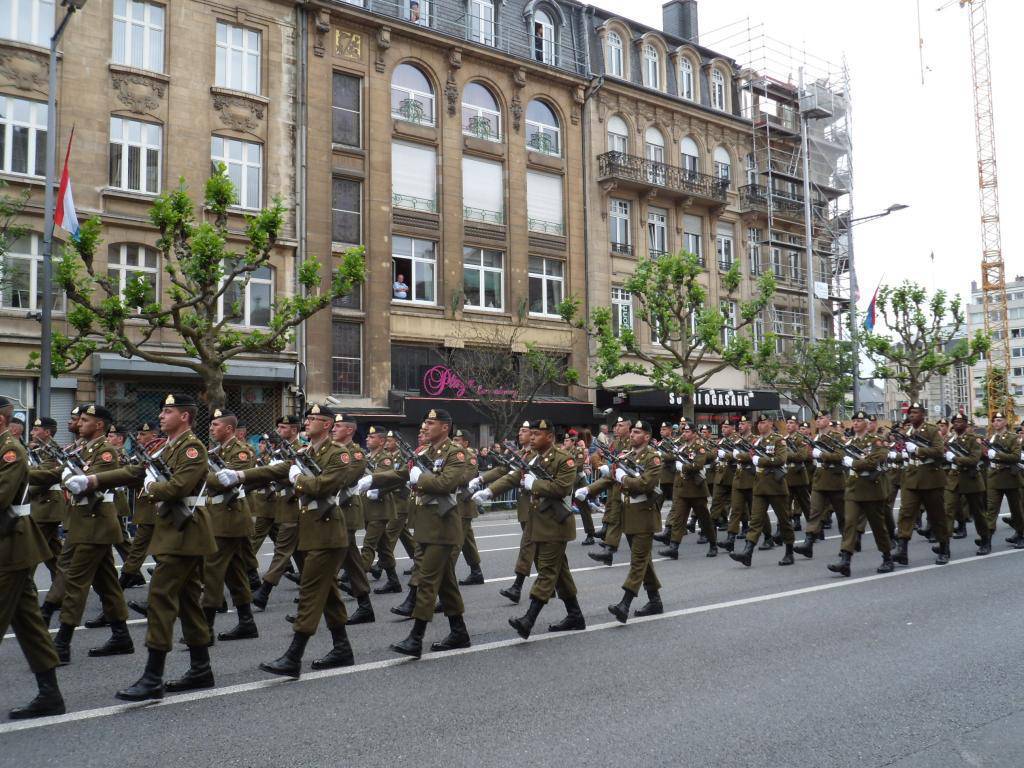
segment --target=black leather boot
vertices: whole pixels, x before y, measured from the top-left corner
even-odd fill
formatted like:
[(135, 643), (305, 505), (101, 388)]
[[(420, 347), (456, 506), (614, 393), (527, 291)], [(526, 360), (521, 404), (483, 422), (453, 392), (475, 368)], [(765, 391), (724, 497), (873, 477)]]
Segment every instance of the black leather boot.
[(986, 534), (981, 537), (981, 541), (978, 549), (975, 553), (979, 556), (991, 554), (991, 535)]
[(127, 602), (128, 608), (145, 617), (148, 616), (148, 601), (136, 601), (132, 600)]
[(357, 609), (347, 621), (347, 625), (355, 625), (367, 623), (373, 623), (375, 620), (375, 616), (370, 599), (368, 594), (357, 598)]
[(422, 656), (422, 644), (427, 622), (420, 619), (415, 619), (414, 624), (408, 636), (403, 640), (389, 647), (392, 651), (418, 659)]
[(52, 619), (52, 617), (58, 610), (60, 606), (58, 604), (46, 601), (43, 601), (40, 608), (43, 623), (48, 627)]
[(449, 634), (441, 641), (432, 643), (431, 650), (437, 652), (470, 647), (471, 643), (469, 634), (464, 621), (463, 616), (448, 616), (450, 629)]
[(801, 516), (798, 514), (791, 517), (792, 526), (794, 531), (802, 531), (802, 521)]
[(581, 546), (591, 546), (595, 544), (595, 538), (593, 534), (588, 534), (581, 542)]
[(888, 573), (894, 571), (894, 563), (890, 552), (884, 552), (882, 555), (882, 563), (876, 570), (877, 573)]
[(376, 581), (380, 579), (385, 570), (378, 559), (376, 563), (371, 566), (367, 573), (369, 573), (372, 579), (372, 580)]
[(484, 578), (479, 563), (477, 566), (471, 567), (470, 573), (465, 579), (459, 580), (459, 584), (464, 586), (471, 585), (484, 585)]
[(576, 597), (563, 599), (567, 612), (566, 617), (559, 622), (549, 625), (548, 630), (552, 632), (579, 630), (586, 629), (585, 619)]
[(838, 573), (845, 577), (849, 577), (851, 574), (850, 566), (852, 558), (852, 554), (841, 549), (840, 554), (840, 559), (836, 563), (832, 563), (827, 566), (828, 570), (835, 573)]
[(909, 564), (908, 551), (908, 540), (904, 539), (897, 539), (897, 552), (892, 556), (895, 563), (905, 566)]
[(354, 655), (344, 626), (330, 629), (333, 643), (331, 651), (325, 656), (312, 662), (311, 667), (314, 670), (326, 669), (350, 666), (354, 666)]
[(949, 563), (951, 555), (948, 541), (939, 544), (939, 550), (935, 562), (936, 565), (944, 565)]
[(607, 525), (603, 523), (599, 529), (595, 531), (594, 536), (597, 539), (604, 540), (607, 532)]
[(730, 553), (734, 551), (735, 543), (737, 535), (733, 533), (728, 533), (726, 540), (721, 544), (721, 548)]
[(816, 535), (808, 532), (806, 534), (803, 542), (794, 546), (793, 551), (809, 559), (813, 557), (813, 548), (817, 538)]
[(782, 559), (778, 563), (778, 565), (783, 566), (793, 565), (794, 561), (793, 555), (794, 549), (794, 544), (785, 544), (785, 553)]
[(402, 603), (397, 606), (394, 606), (389, 610), (394, 614), (408, 618), (410, 618), (415, 607), (417, 596), (417, 586), (410, 586), (406, 596)]
[(718, 553), (718, 547), (717, 542), (712, 540), (710, 543), (708, 550), (705, 556), (708, 557), (717, 557)]
[(252, 604), (258, 611), (265, 611), (271, 592), (275, 586), (265, 581), (263, 581), (254, 595), (253, 594)]
[(508, 619), (509, 625), (515, 629), (521, 638), (528, 639), (539, 614), (544, 606), (543, 602), (537, 598), (531, 597), (529, 606), (526, 613), (520, 617)]
[(525, 577), (521, 574), (516, 574), (514, 582), (510, 587), (499, 590), (499, 594), (505, 597), (517, 605), (521, 598), (521, 592)]
[(613, 563), (613, 555), (616, 550), (608, 546), (607, 548), (599, 552), (588, 552), (588, 557), (607, 566), (611, 566)]
[(69, 664), (71, 660), (71, 643), (75, 628), (73, 625), (61, 623), (58, 631), (54, 639), (54, 643), (61, 666)]
[(289, 572), (284, 573), (284, 578), (297, 585), (301, 584), (301, 576), (299, 573)]
[(168, 681), (165, 685), (165, 690), (172, 693), (214, 687), (215, 683), (211, 666), (208, 646), (189, 646), (190, 658), (190, 666), (183, 677), (176, 680)]
[(952, 538), (957, 539), (961, 539), (966, 538), (967, 532), (966, 521), (958, 521), (952, 534)]
[(762, 543), (756, 548), (760, 551), (764, 551), (768, 550), (773, 549), (775, 545), (772, 538), (771, 534), (768, 532), (764, 532)]
[(149, 649), (147, 662), (143, 675), (131, 686), (118, 692), (114, 695), (119, 699), (130, 701), (139, 701), (163, 698), (164, 690), (163, 678), (165, 662), (167, 652)]
[(273, 674), (295, 678), (299, 678), (301, 673), (301, 661), (310, 636), (301, 633), (295, 632), (289, 647), (282, 656), (271, 662), (260, 663), (258, 668)]
[(653, 535), (653, 540), (663, 544), (669, 544), (671, 537), (671, 526), (666, 524), (663, 531)]
[(145, 580), (140, 573), (133, 573), (122, 570), (122, 571), (119, 577), (119, 585), (123, 590), (140, 586), (144, 586), (146, 584)]
[(648, 602), (640, 608), (634, 611), (634, 616), (639, 617), (662, 614), (664, 611), (663, 605), (658, 590), (647, 590)]
[(657, 551), (659, 556), (667, 557), (674, 560), (678, 559), (679, 544), (675, 542), (670, 542), (668, 546)]
[(632, 592), (624, 589), (622, 598), (618, 604), (609, 605), (608, 610), (619, 622), (624, 624), (627, 622), (630, 606), (635, 596)]
[(9, 719), (18, 720), (65, 714), (66, 707), (57, 683), (56, 672), (55, 668), (45, 672), (36, 674), (38, 693), (36, 697), (26, 705), (9, 710)]
[(756, 545), (748, 540), (744, 540), (744, 548), (742, 553), (730, 552), (730, 558), (742, 564), (747, 567), (750, 567), (752, 559), (752, 554)]
[(107, 642), (102, 646), (90, 649), (87, 654), (91, 657), (134, 654), (134, 646), (125, 621), (113, 621), (110, 623), (111, 629), (111, 635)]
[(247, 572), (247, 577), (249, 582), (250, 590), (255, 593), (261, 586), (261, 580), (257, 570), (254, 569)]
[(232, 630), (218, 634), (218, 639), (222, 641), (229, 641), (245, 639), (254, 639), (259, 637), (258, 629), (253, 616), (251, 604), (241, 604), (237, 606), (238, 623)]
[(110, 623), (102, 611), (99, 614), (91, 619), (86, 620), (83, 624), (85, 628), (90, 629), (101, 628), (110, 626)]
[(387, 576), (387, 580), (385, 584), (372, 590), (376, 594), (401, 593), (403, 589), (395, 568), (391, 567), (386, 570)]

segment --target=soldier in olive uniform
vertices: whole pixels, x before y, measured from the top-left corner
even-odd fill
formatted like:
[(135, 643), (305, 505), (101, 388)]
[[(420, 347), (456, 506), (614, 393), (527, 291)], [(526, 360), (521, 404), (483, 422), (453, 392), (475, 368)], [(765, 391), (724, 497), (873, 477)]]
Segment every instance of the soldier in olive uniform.
[[(614, 554), (618, 549), (623, 531), (621, 522), (622, 514), (622, 495), (621, 486), (615, 482), (612, 473), (612, 466), (598, 454), (594, 456), (595, 467), (598, 477), (585, 488), (576, 491), (576, 498), (582, 500), (595, 497), (602, 491), (607, 491), (607, 497), (601, 529), (595, 533), (595, 537), (602, 540), (602, 552), (588, 552), (589, 558), (609, 566), (612, 565)], [(618, 415), (613, 428), (613, 440), (610, 446), (611, 453), (616, 456), (630, 450), (631, 421)], [(654, 534), (661, 530), (659, 509), (659, 525)]]
[[(588, 449), (589, 439), (582, 439), (575, 440), (571, 454), (575, 463), (577, 471), (576, 479), (574, 483), (574, 491), (586, 486), (588, 482), (587, 474), (589, 454)], [(595, 538), (596, 529), (594, 525), (590, 503), (585, 500), (577, 503), (576, 508), (579, 513), (584, 530), (585, 536), (581, 542), (581, 546), (591, 546), (596, 543)], [(591, 433), (587, 429), (583, 434), (588, 438)]]
[[(730, 453), (736, 468), (733, 474), (730, 501), (730, 513), (727, 531), (727, 539), (723, 546), (730, 554), (734, 548), (737, 535), (748, 533), (750, 515), (753, 499), (753, 489), (755, 481), (755, 466), (751, 463), (749, 453), (734, 447)], [(742, 441), (748, 443), (752, 440), (748, 416), (741, 416), (738, 423), (736, 436), (731, 438), (732, 442)]]
[[(726, 450), (724, 443), (732, 439), (735, 429), (731, 422), (726, 421), (721, 425), (722, 437), (716, 444), (716, 448), (713, 457), (714, 465), (712, 477), (712, 489), (710, 515), (715, 522), (718, 530), (723, 531), (727, 530), (730, 513), (730, 507), (733, 481), (736, 469), (736, 463), (731, 450)], [(732, 541), (736, 540), (734, 534)], [(732, 546), (730, 541), (730, 552)]]
[[(660, 428), (660, 438), (655, 446), (661, 456), (662, 462), (662, 470), (659, 482), (663, 499), (672, 499), (676, 472), (675, 466), (676, 462), (672, 449), (678, 442), (678, 438), (673, 436), (672, 425), (667, 422), (662, 422)], [(677, 507), (674, 503), (666, 520), (664, 530), (653, 539), (662, 543), (669, 543), (672, 537), (672, 527), (676, 522), (678, 515)], [(684, 527), (687, 522), (687, 518), (682, 521)]]
[[(76, 627), (81, 623), (91, 585), (100, 596), (104, 618), (93, 624), (109, 623), (112, 633), (107, 643), (88, 652), (91, 657), (134, 653), (134, 647), (126, 625), (127, 607), (115, 568), (111, 546), (123, 542), (123, 536), (113, 493), (87, 493), (84, 475), (71, 475), (64, 484), (74, 497), (69, 514), (69, 543), (75, 548), (65, 573), (65, 592), (60, 611), (60, 626), (54, 643), (63, 665), (71, 660), (71, 641)], [(105, 407), (90, 404), (80, 415), (79, 435), (87, 441), (81, 455), (87, 472), (100, 473), (116, 470), (121, 464), (118, 453), (106, 438), (112, 416)]]
[[(387, 571), (390, 580), (393, 574), (397, 583), (393, 552), (388, 550), (386, 532), (388, 524), (395, 519), (395, 507), (389, 496), (378, 489), (374, 492), (361, 493), (363, 511), (366, 527), (361, 553), (365, 572), (372, 572), (374, 559), (378, 558), (381, 568)], [(366, 460), (368, 472), (393, 470), (394, 460), (391, 453), (384, 449), (385, 433), (383, 429), (372, 424), (367, 430), (366, 443)], [(375, 571), (375, 578), (379, 577), (381, 571)]]
[[(251, 555), (251, 541), (253, 534), (253, 523), (244, 489), (232, 489), (222, 486), (215, 472), (208, 474), (206, 506), (218, 550), (205, 560), (202, 607), (209, 627), (212, 642), (216, 612), (222, 603), (225, 584), (229, 591), (238, 616), (237, 624), (231, 631), (220, 633), (217, 638), (224, 641), (258, 638), (259, 634), (252, 612), (252, 595), (246, 569), (247, 555)], [(217, 444), (216, 449), (226, 467), (238, 471), (249, 469), (256, 465), (251, 447), (235, 438), (236, 414), (216, 408), (211, 415), (210, 436)]]
[(993, 432), (988, 441), (990, 446), (986, 454), (990, 464), (987, 479), (987, 502), (986, 517), (989, 531), (994, 533), (1000, 508), (1004, 498), (1009, 508), (1009, 523), (1014, 530), (1014, 534), (1005, 540), (1017, 549), (1024, 548), (1024, 519), (1021, 508), (1020, 469), (1018, 465), (1020, 461), (1021, 443), (1018, 436), (1007, 428), (1007, 419), (1003, 413), (995, 413), (992, 420)]
[(810, 478), (807, 472), (808, 463), (812, 460), (810, 444), (801, 435), (800, 429), (802, 425), (795, 416), (790, 416), (785, 423), (787, 452), (788, 450), (786, 482), (790, 497), (790, 514), (794, 531), (801, 530), (801, 514), (807, 520), (810, 516)]
[[(404, 482), (389, 491), (390, 499), (394, 505), (396, 518), (386, 526), (387, 543), (389, 551), (394, 558), (398, 542), (402, 544), (408, 558), (413, 561), (415, 551), (414, 540), (411, 532), (410, 511), (410, 494), (407, 486)], [(397, 463), (401, 461), (401, 453), (398, 449), (393, 429), (386, 433), (385, 448), (391, 455), (393, 461)], [(387, 592), (401, 591), (400, 584), (397, 590), (393, 589), (389, 579)]]
[[(844, 453), (816, 446), (810, 451), (816, 466), (811, 483), (810, 515), (804, 528), (805, 540), (793, 548), (795, 552), (807, 558), (813, 558), (814, 542), (824, 538), (822, 530), (834, 511), (842, 529), (846, 529), (844, 520), (846, 475), (843, 463)], [(818, 414), (815, 425), (817, 429), (817, 440), (836, 445), (843, 442), (842, 435), (833, 428), (829, 414), (823, 412)]]
[[(57, 576), (57, 559), (61, 552), (60, 528), (65, 516), (67, 508), (62, 488), (60, 484), (61, 468), (55, 457), (41, 456), (39, 465), (29, 470), (31, 516), (47, 543), (51, 556), (44, 560), (44, 564), (51, 576), (51, 583)], [(36, 418), (30, 433), (29, 447), (34, 450), (42, 446), (50, 445), (57, 448), (54, 438), (57, 428), (56, 420), (48, 417)]]
[(475, 502), (485, 502), (511, 488), (521, 484), (529, 509), (528, 531), (535, 548), (535, 562), (538, 574), (530, 593), (530, 605), (525, 615), (508, 620), (510, 624), (524, 640), (529, 637), (541, 610), (555, 593), (565, 604), (567, 615), (562, 621), (549, 626), (549, 632), (585, 629), (585, 621), (576, 596), (577, 592), (569, 567), (566, 552), (567, 543), (575, 539), (575, 519), (571, 511), (570, 500), (578, 466), (570, 454), (554, 445), (553, 425), (546, 418), (531, 423), (531, 466), (537, 466), (550, 479), (519, 470), (509, 472), (487, 487), (473, 494)]
[(793, 550), (794, 536), (789, 511), (788, 490), (786, 484), (786, 469), (788, 453), (785, 439), (773, 430), (774, 424), (770, 417), (763, 414), (757, 420), (758, 436), (753, 442), (748, 458), (755, 470), (755, 482), (752, 493), (751, 521), (743, 553), (730, 553), (731, 558), (747, 567), (751, 565), (753, 551), (760, 537), (772, 527), (767, 511), (770, 506), (777, 517), (786, 551), (779, 565), (784, 566), (793, 564)]
[(13, 403), (6, 398), (0, 397), (0, 642), (10, 626), (37, 681), (38, 695), (27, 705), (13, 709), (9, 714), (13, 720), (64, 714), (65, 706), (57, 681), (56, 671), (59, 661), (54, 645), (40, 614), (37, 592), (33, 577), (38, 564), (52, 558), (51, 549), (30, 514), (30, 506), (24, 502), (28, 480), (28, 463), (25, 448), (8, 430), (13, 413)]
[[(385, 584), (372, 590), (376, 594), (401, 593), (403, 588), (398, 577), (395, 550), (397, 543), (401, 541), (410, 560), (414, 558), (414, 543), (408, 525), (409, 514), (408, 509), (409, 495), (407, 469), (401, 459), (393, 431), (389, 430), (384, 434), (383, 451), (382, 456), (377, 463), (376, 471), (391, 472), (394, 478), (390, 484), (383, 484), (374, 489), (388, 507), (389, 518), (385, 528), (378, 555), (378, 566), (388, 575)], [(365, 476), (359, 482), (364, 484), (360, 491), (368, 495), (374, 478)]]
[[(678, 560), (679, 546), (685, 533), (687, 520), (692, 513), (699, 522), (703, 536), (707, 538), (709, 543), (707, 557), (717, 556), (717, 533), (708, 511), (708, 491), (705, 479), (707, 465), (712, 455), (710, 449), (697, 435), (691, 422), (681, 421), (682, 433), (679, 448), (686, 458), (685, 463), (673, 454), (669, 454), (674, 466), (674, 481), (672, 493), (672, 507), (675, 518), (680, 524), (672, 526), (668, 547), (660, 550), (657, 554)], [(665, 461), (663, 451), (661, 455)]]
[[(165, 690), (173, 692), (212, 687), (214, 682), (209, 653), (210, 631), (202, 609), (201, 600), (204, 559), (216, 552), (216, 544), (204, 497), (208, 472), (207, 449), (192, 430), (198, 410), (195, 399), (185, 394), (170, 394), (164, 399), (159, 418), (161, 429), (169, 440), (160, 454), (170, 473), (169, 480), (160, 479), (152, 467), (132, 465), (124, 469), (87, 476), (89, 487), (106, 488), (132, 481), (142, 482), (143, 491), (158, 502), (158, 513), (150, 549), (157, 563), (150, 585), (146, 643), (149, 653), (144, 673), (137, 682), (115, 694), (120, 699), (134, 701), (162, 698)], [(185, 642), (190, 652), (190, 667), (182, 678), (163, 684), (166, 655), (173, 648), (173, 627), (179, 617)], [(176, 515), (171, 508), (189, 511), (187, 516)]]
[[(128, 556), (123, 565), (119, 579), (122, 589), (145, 585), (145, 580), (141, 573), (142, 566), (148, 554), (155, 526), (155, 500), (145, 494), (136, 492), (132, 518), (136, 531), (129, 549)], [(166, 441), (158, 436), (158, 431), (151, 422), (142, 422), (137, 430), (135, 439), (145, 453), (154, 454)]]
[[(123, 542), (114, 545), (115, 550), (121, 559), (122, 565), (128, 560), (131, 541), (131, 537), (128, 528), (128, 523), (131, 516), (131, 509), (132, 503), (128, 497), (134, 494), (128, 488), (120, 487), (114, 489), (114, 500), (118, 515), (118, 521), (122, 531)], [(111, 424), (107, 436), (108, 443), (114, 450), (121, 466), (128, 462), (124, 449), (128, 431), (119, 425)]]
[(936, 426), (925, 422), (925, 409), (918, 403), (913, 403), (909, 408), (910, 426), (906, 433), (908, 437), (915, 438), (922, 444), (908, 439), (905, 449), (909, 457), (902, 481), (901, 504), (898, 525), (898, 549), (894, 559), (898, 564), (908, 565), (908, 546), (918, 514), (919, 507), (923, 506), (927, 516), (929, 529), (938, 541), (936, 565), (948, 564), (950, 558), (949, 537), (943, 502), (943, 492), (946, 480), (941, 464), (945, 450), (942, 439)]
[(966, 414), (958, 413), (952, 419), (953, 432), (947, 443), (946, 460), (950, 465), (947, 475), (946, 494), (951, 494), (954, 516), (959, 519), (968, 514), (972, 519), (979, 539), (977, 555), (990, 554), (992, 534), (985, 515), (985, 487), (981, 464), (984, 451), (981, 441), (968, 427)]
[[(462, 554), (470, 568), (470, 574), (464, 579), (459, 580), (459, 585), (483, 585), (485, 581), (481, 568), (481, 559), (472, 527), (472, 520), (479, 515), (477, 504), (471, 500), (471, 493), (464, 487), (459, 493), (459, 508), (462, 521), (463, 541), (460, 548)], [(456, 429), (453, 441), (463, 449), (467, 458), (465, 480), (465, 485), (478, 476), (478, 461), (476, 452), (470, 447), (468, 435), (460, 429)]]
[[(357, 493), (345, 493), (339, 500), (339, 506), (345, 518), (350, 545), (346, 551), (342, 567), (347, 578), (342, 577), (340, 588), (357, 599), (357, 609), (348, 620), (349, 626), (375, 622), (375, 616), (370, 597), (370, 587), (362, 557), (356, 544), (357, 531), (365, 527), (362, 499)], [(342, 460), (360, 470), (356, 480), (366, 472), (366, 452), (352, 440), (358, 427), (353, 419), (341, 413), (336, 413), (330, 439), (344, 449)]]

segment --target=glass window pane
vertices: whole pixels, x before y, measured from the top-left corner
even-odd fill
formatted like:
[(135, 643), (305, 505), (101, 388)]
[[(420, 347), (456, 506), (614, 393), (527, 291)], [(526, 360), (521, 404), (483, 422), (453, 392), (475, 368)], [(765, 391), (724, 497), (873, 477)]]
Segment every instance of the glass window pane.
[(250, 311), (249, 324), (255, 326), (268, 326), (271, 318), (271, 285), (264, 283), (251, 283), (249, 287), (250, 291)]
[(46, 138), (47, 132), (44, 130), (37, 130), (35, 138), (35, 163), (33, 171), (34, 175), (41, 176), (45, 175), (46, 161)]
[(12, 152), (11, 171), (17, 173), (27, 173), (28, 167), (28, 129), (24, 127), (14, 126), (12, 129)]
[(503, 298), (501, 288), (501, 273), (493, 272), (487, 272), (484, 276), (484, 306), (488, 308), (501, 308), (503, 304)]
[(481, 306), (480, 297), (480, 270), (470, 267), (464, 268), (464, 283), (463, 290), (466, 296), (466, 304), (473, 306)]
[(227, 87), (226, 52), (224, 48), (218, 47), (216, 51), (216, 83), (218, 86)]
[(159, 151), (152, 149), (147, 150), (146, 177), (146, 184), (145, 191), (154, 193), (159, 191)]
[(134, 146), (128, 146), (127, 151), (127, 164), (128, 168), (127, 185), (127, 189), (139, 190), (141, 182), (141, 151), (140, 147)]
[(110, 157), (109, 158), (109, 182), (112, 187), (122, 187), (121, 175), (122, 171), (121, 160), (121, 145), (112, 142), (109, 146)]
[(414, 267), (416, 278), (414, 288), (416, 300), (430, 302), (434, 302), (434, 264), (425, 262), (415, 262)]
[(557, 306), (562, 301), (561, 290), (562, 285), (560, 281), (554, 280), (547, 280), (547, 312), (552, 314), (556, 312)]
[(414, 240), (413, 242), (415, 246), (415, 256), (418, 258), (431, 259), (431, 260), (435, 258), (435, 244), (433, 241), (423, 240)]
[[(113, 59), (115, 63), (125, 63), (126, 26), (125, 21), (115, 20), (113, 28)], [(4, 9), (0, 8), (0, 13), (4, 13)]]
[(412, 239), (404, 236), (396, 236), (393, 238), (392, 251), (394, 255), (405, 256), (411, 256), (412, 252)]
[(541, 278), (529, 277), (529, 292), (530, 312), (539, 313), (543, 311), (543, 281)]
[(259, 207), (261, 199), (261, 173), (259, 168), (254, 168), (250, 167), (248, 171), (248, 186), (245, 206), (253, 208)]

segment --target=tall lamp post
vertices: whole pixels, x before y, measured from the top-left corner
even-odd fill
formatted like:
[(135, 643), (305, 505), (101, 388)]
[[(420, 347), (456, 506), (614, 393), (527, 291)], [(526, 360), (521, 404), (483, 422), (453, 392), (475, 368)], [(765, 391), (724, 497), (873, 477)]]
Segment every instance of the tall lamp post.
[(853, 218), (849, 220), (847, 229), (849, 240), (848, 257), (850, 278), (850, 336), (853, 354), (853, 366), (852, 370), (853, 386), (853, 409), (855, 413), (860, 410), (859, 355), (859, 324), (856, 298), (858, 290), (854, 259), (853, 237), (850, 231), (853, 226), (885, 217), (895, 212), (907, 209), (910, 206), (903, 204), (893, 204), (883, 211), (862, 217)]
[(43, 275), (42, 298), (39, 400), (36, 412), (41, 416), (50, 416), (51, 394), (52, 307), (53, 303), (52, 268), (52, 243), (54, 211), (54, 201), (56, 129), (57, 51), (59, 42), (72, 15), (85, 6), (87, 0), (62, 0), (61, 6), (68, 8), (50, 40), (49, 59), (49, 81), (46, 146), (46, 180), (44, 200), (43, 263)]

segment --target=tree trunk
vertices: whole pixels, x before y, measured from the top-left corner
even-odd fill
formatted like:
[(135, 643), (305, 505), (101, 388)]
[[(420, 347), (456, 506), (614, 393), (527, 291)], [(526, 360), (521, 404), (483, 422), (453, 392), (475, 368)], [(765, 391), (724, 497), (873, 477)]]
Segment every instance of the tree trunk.
[(208, 407), (211, 412), (215, 409), (219, 408), (223, 409), (226, 405), (226, 393), (224, 387), (224, 373), (219, 367), (206, 369), (203, 376), (204, 388)]

